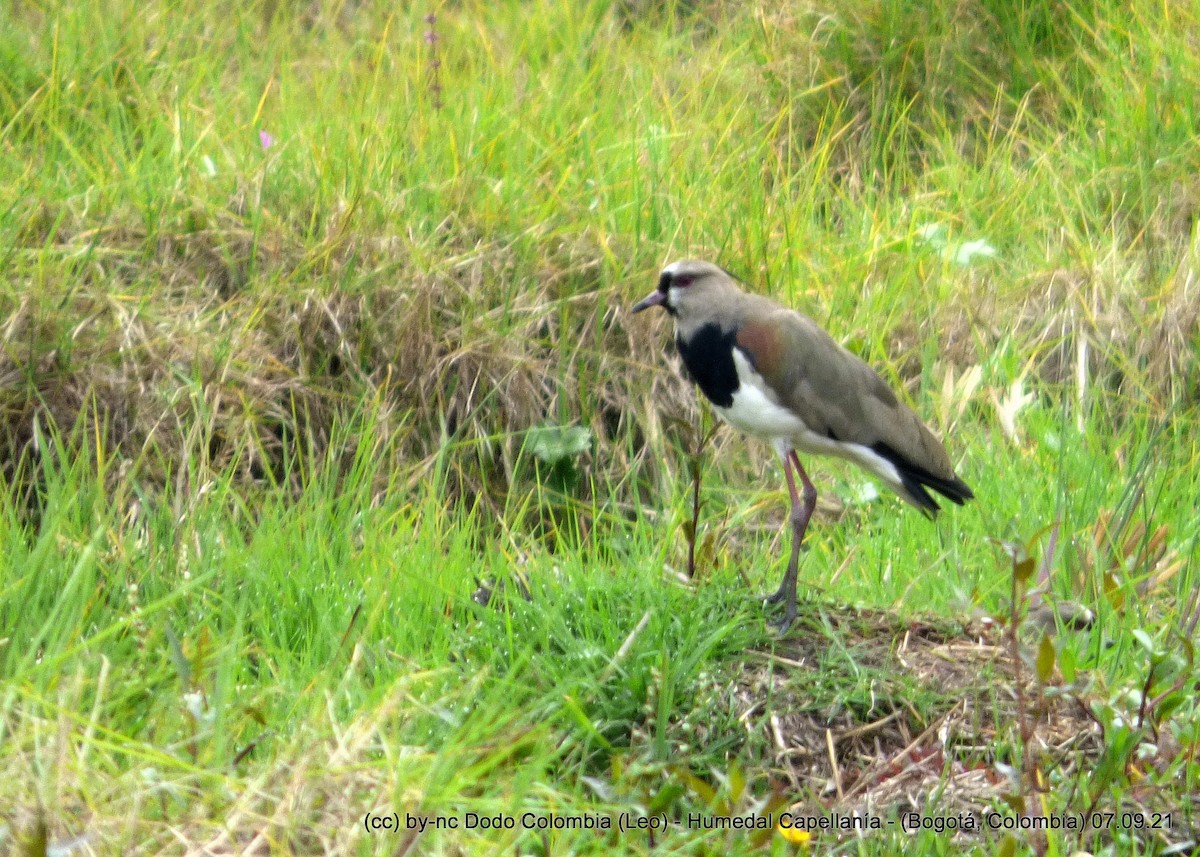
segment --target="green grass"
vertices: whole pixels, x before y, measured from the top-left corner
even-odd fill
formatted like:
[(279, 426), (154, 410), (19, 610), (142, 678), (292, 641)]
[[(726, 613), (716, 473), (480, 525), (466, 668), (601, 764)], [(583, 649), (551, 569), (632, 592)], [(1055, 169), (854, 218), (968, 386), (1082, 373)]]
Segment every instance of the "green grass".
[[(944, 742), (916, 792), (934, 817), (972, 806), (949, 780), (966, 764), (1004, 778), (1026, 766), (1045, 782), (1044, 811), (1171, 811), (1172, 831), (1016, 838), (1026, 851), (1154, 853), (1196, 837), (1200, 716), (1194, 697), (1198, 322), (1196, 220), (1200, 207), (1199, 16), (1179, 4), (857, 0), (842, 3), (470, 2), (443, 7), (127, 2), (6, 5), (0, 18), (0, 852), (163, 854), (209, 846), (239, 853), (792, 853), (784, 837), (675, 827), (665, 832), (449, 830), (367, 833), (366, 812), (463, 819), (468, 814), (718, 815), (851, 806), (867, 791), (895, 817), (887, 765), (925, 732)], [(839, 464), (811, 462), (823, 505), (803, 555), (801, 621), (788, 640), (772, 639), (754, 595), (774, 586), (786, 557), (785, 490), (771, 452), (721, 429), (704, 449), (697, 577), (684, 582), (692, 458), (705, 418), (673, 368), (668, 321), (626, 314), (666, 260), (708, 256), (813, 317), (882, 372), (944, 438), (978, 501), (929, 523)], [(1048, 598), (1094, 610), (1091, 628), (1054, 632), (1052, 670), (1037, 678), (1038, 624), (1021, 623), (1033, 740), (1021, 739), (1005, 637), (986, 622), (1010, 615), (1010, 562), (999, 542), (1028, 542), (1050, 573)], [(1002, 837), (890, 832), (859, 839), (823, 836), (814, 853), (1006, 853)], [(990, 806), (1027, 791), (1012, 778), (980, 798)], [(996, 255), (956, 262), (955, 250), (985, 240)], [(1093, 721), (1105, 728), (1076, 746), (1062, 743)], [(534, 438), (566, 437), (558, 454)]]

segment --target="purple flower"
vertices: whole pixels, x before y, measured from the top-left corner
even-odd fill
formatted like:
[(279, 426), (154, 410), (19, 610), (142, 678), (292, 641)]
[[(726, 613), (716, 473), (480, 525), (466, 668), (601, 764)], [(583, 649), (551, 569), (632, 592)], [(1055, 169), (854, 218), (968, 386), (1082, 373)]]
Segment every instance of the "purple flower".
[(276, 138), (268, 132), (260, 129), (259, 132), (259, 139), (261, 147), (264, 151), (268, 149), (276, 142)]

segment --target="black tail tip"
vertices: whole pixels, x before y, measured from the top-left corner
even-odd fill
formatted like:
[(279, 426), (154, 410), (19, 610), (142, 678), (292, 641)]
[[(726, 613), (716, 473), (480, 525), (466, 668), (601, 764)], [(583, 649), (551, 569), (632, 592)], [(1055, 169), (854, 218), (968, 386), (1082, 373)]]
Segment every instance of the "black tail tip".
[(907, 499), (932, 520), (942, 510), (936, 499), (926, 488), (931, 488), (950, 501), (961, 506), (968, 500), (974, 499), (974, 493), (966, 483), (956, 477), (952, 480), (932, 478), (920, 478), (910, 474), (902, 474), (902, 479)]
[(956, 477), (953, 481), (947, 483), (945, 488), (937, 485), (932, 486), (949, 499), (959, 505), (964, 505), (966, 501), (976, 499), (972, 490), (964, 481)]
[(919, 508), (930, 518), (935, 517), (941, 507), (926, 489), (930, 488), (956, 504), (962, 505), (968, 500), (974, 499), (974, 493), (964, 481), (952, 473), (949, 478), (935, 475), (927, 469), (908, 460), (885, 442), (878, 442), (871, 447), (873, 451), (894, 465), (898, 473), (903, 489), (902, 493), (911, 503)]

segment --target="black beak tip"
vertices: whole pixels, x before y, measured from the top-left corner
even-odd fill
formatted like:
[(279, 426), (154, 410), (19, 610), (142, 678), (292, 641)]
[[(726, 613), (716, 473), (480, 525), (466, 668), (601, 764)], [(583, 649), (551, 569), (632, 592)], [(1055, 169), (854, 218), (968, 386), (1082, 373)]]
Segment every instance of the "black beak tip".
[(661, 306), (665, 304), (666, 296), (660, 292), (656, 291), (639, 302), (632, 307), (631, 312), (635, 314), (654, 306)]

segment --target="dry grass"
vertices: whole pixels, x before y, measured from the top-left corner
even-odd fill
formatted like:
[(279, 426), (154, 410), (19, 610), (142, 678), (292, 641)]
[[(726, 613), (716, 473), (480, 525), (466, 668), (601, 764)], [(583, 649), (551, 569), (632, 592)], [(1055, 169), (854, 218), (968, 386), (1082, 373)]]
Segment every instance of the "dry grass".
[[(1092, 708), (1099, 701), (1088, 692), (1063, 684), (1048, 689), (1039, 686), (1028, 664), (1021, 670), (1027, 698), (1036, 700), (1030, 714), (1033, 730), (1022, 751), (1015, 685), (1018, 678), (1003, 627), (991, 621), (970, 627), (862, 610), (820, 608), (819, 614), (801, 618), (811, 626), (802, 634), (758, 655), (738, 678), (739, 716), (757, 745), (767, 750), (772, 779), (805, 798), (792, 804), (795, 813), (885, 818), (914, 810), (929, 818), (973, 817), (976, 830), (949, 834), (962, 844), (988, 838), (982, 817), (1022, 796), (1019, 754), (1033, 754), (1046, 792), (1062, 788), (1096, 766), (1105, 752), (1105, 733)], [(838, 667), (830, 649), (847, 651), (846, 663), (870, 677), (870, 705), (844, 704), (823, 711), (813, 708), (829, 670)], [(1193, 811), (1191, 799), (1147, 782), (1129, 801), (1134, 811), (1169, 813), (1186, 820)], [(1195, 834), (1184, 825), (1160, 834), (1162, 845), (1185, 842)]]
[[(769, 798), (820, 811), (884, 812), (906, 806), (978, 813), (1022, 790), (1020, 764), (1034, 752), (1053, 808), (1178, 808), (1195, 837), (1194, 556), (1198, 310), (1197, 18), (1193, 9), (1100, 2), (661, 2), (407, 5), (164, 3), (17, 6), (0, 12), (0, 474), (8, 562), (0, 589), (0, 663), (13, 683), (0, 694), (0, 767), (17, 810), (0, 819), (0, 851), (100, 853), (611, 853), (613, 842), (578, 838), (367, 837), (359, 822), (369, 807), (425, 813), (523, 809), (728, 811), (707, 798), (740, 778), (743, 806)], [(794, 635), (767, 650), (759, 611), (733, 603), (772, 574), (785, 537), (783, 489), (765, 490), (771, 451), (718, 429), (702, 456), (699, 523), (689, 522), (693, 458), (708, 425), (674, 358), (669, 319), (626, 314), (666, 260), (698, 254), (721, 261), (758, 289), (807, 312), (880, 370), (942, 434), (980, 500), (930, 528), (814, 469), (823, 499), (802, 574), (821, 600)], [(1027, 740), (1014, 725), (1016, 668), (995, 629), (895, 615), (982, 615), (1004, 596), (987, 545), (1053, 525), (1063, 544), (1036, 597), (1091, 608), (1097, 622), (1054, 638), (1056, 662), (1080, 679), (1023, 687), (1035, 728)], [(561, 471), (530, 453), (529, 430), (545, 425), (584, 427), (588, 443)], [(631, 853), (744, 846), (680, 832), (674, 840), (621, 839)], [(985, 241), (995, 255), (965, 263), (920, 237), (932, 225), (954, 242)], [(689, 525), (699, 561), (690, 581), (680, 578)], [(897, 839), (846, 846), (886, 854)], [(486, 578), (488, 607), (468, 596)]]
[[(328, 286), (298, 286), (315, 262), (280, 234), (253, 239), (239, 229), (208, 229), (157, 240), (148, 254), (143, 235), (112, 229), (50, 244), (56, 257), (88, 256), (79, 280), (42, 291), (22, 290), (4, 300), (0, 355), (0, 436), (8, 483), (28, 492), (36, 427), (100, 441), (107, 455), (132, 460), (148, 485), (163, 484), (176, 463), (199, 451), (207, 468), (219, 472), (233, 465), (249, 483), (283, 475), (287, 456), (325, 457), (333, 425), (371, 402), (376, 409), (376, 441), (412, 479), (422, 478), (450, 442), (456, 496), (478, 494), (503, 510), (525, 431), (546, 421), (589, 426), (597, 443), (589, 465), (592, 480), (620, 485), (637, 455), (644, 486), (677, 476), (670, 462), (637, 451), (664, 449), (698, 418), (694, 398), (683, 380), (658, 366), (673, 360), (666, 322), (632, 323), (622, 304), (652, 279), (645, 270), (631, 283), (606, 278), (598, 258), (573, 245), (531, 271), (503, 247), (478, 246), (448, 257), (431, 271), (400, 260), (398, 236), (324, 241), (316, 252)], [(1053, 271), (1030, 278), (1017, 311), (1008, 310), (987, 279), (970, 285), (977, 299), (943, 306), (920, 326), (902, 317), (885, 336), (901, 381), (915, 382), (924, 370), (919, 350), (929, 328), (940, 330), (940, 367), (960, 373), (1014, 342), (1023, 343), (1027, 372), (1062, 390), (1168, 403), (1197, 395), (1191, 348), (1200, 331), (1195, 275), (1183, 267), (1150, 296), (1125, 273)]]

